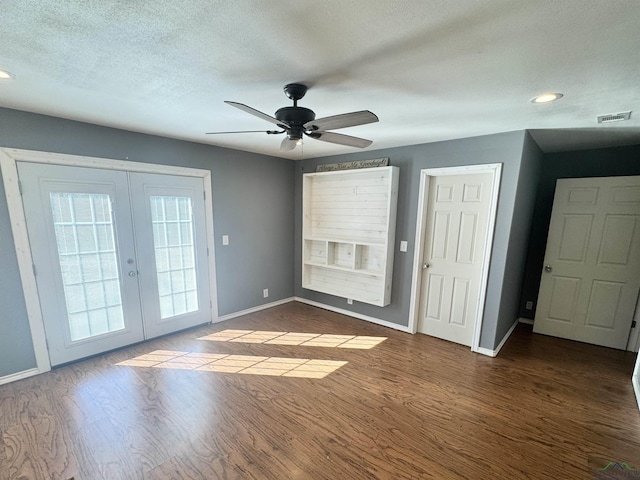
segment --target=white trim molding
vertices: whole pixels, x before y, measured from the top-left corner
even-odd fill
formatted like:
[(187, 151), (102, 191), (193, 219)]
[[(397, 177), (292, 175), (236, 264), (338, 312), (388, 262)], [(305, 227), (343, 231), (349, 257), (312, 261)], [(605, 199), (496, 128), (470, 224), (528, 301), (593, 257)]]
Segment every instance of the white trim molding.
[(51, 369), (36, 281), (33, 269), (33, 262), (19, 185), (17, 162), (39, 163), (144, 173), (151, 173), (202, 178), (204, 183), (207, 242), (209, 257), (209, 277), (211, 292), (211, 321), (216, 323), (218, 314), (215, 263), (211, 174), (210, 170), (136, 162), (127, 160), (120, 160), (8, 148), (0, 148), (0, 164), (16, 251), (20, 276), (26, 304), (27, 313), (36, 360), (36, 368), (15, 375), (43, 373)]
[(511, 335), (519, 323), (519, 320), (516, 320), (507, 332), (497, 347), (493, 350), (481, 347), (479, 347), (475, 352), (492, 357), (496, 357)]
[(423, 256), (426, 233), (426, 218), (430, 178), (435, 176), (489, 173), (493, 175), (492, 188), (487, 233), (483, 263), (478, 306), (476, 311), (474, 331), (471, 350), (477, 353), (493, 356), (486, 352), (497, 352), (501, 348), (501, 344), (494, 350), (480, 349), (480, 340), (488, 280), (488, 276), (492, 250), (502, 169), (502, 163), (471, 165), (466, 166), (423, 169), (420, 173), (420, 187), (418, 199), (418, 210), (417, 215), (411, 292), (408, 331), (413, 334), (417, 331), (420, 299)]
[(253, 313), (280, 305), (294, 301), (296, 297), (290, 297), (283, 299), (272, 302), (254, 307), (240, 311), (235, 312), (221, 316), (217, 317), (217, 322), (225, 321), (239, 317), (245, 315)]
[(640, 354), (638, 354), (633, 374), (632, 381), (638, 404), (640, 410)]
[(415, 333), (410, 331), (409, 327), (397, 324), (391, 322), (344, 309), (299, 297), (294, 297), (294, 300), (303, 303), (320, 308), (345, 315), (379, 325), (401, 331), (407, 333)]
[(43, 373), (37, 368), (30, 369), (0, 377), (0, 385), (9, 383), (30, 377)]
[(156, 173), (168, 175), (174, 175), (196, 177), (204, 177), (212, 172), (208, 170), (185, 167), (138, 162), (127, 160), (119, 160), (97, 157), (91, 157), (29, 150), (8, 148), (0, 148), (0, 152), (2, 152), (14, 162), (25, 162), (60, 165), (83, 167), (144, 173)]
[(534, 324), (534, 320), (526, 318), (520, 317), (519, 319), (518, 317), (518, 322), (524, 324), (528, 325), (532, 325)]
[(0, 149), (0, 169), (2, 174), (16, 252), (22, 288), (24, 296), (36, 362), (37, 373), (43, 373), (51, 369), (43, 321), (35, 276), (32, 266), (33, 262), (26, 225), (26, 221), (21, 198), (16, 160), (6, 149)]
[(636, 323), (636, 327), (631, 329), (627, 349), (629, 351), (635, 352), (639, 352), (640, 348), (640, 298), (636, 305), (636, 308), (634, 314), (634, 320)]

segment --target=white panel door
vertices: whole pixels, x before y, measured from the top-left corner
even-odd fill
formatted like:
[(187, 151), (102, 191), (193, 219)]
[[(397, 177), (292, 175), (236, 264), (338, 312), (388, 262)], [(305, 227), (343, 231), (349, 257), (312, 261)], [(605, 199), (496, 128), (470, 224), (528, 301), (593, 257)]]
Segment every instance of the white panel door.
[(562, 179), (557, 181), (534, 327), (534, 332), (625, 350), (628, 341), (640, 284), (640, 176), (594, 178)]
[(468, 346), (472, 343), (479, 298), (491, 201), (493, 175), (486, 173), (475, 174), (436, 176), (430, 178), (428, 195), (426, 231), (424, 247), (418, 331), (424, 333)]
[(210, 321), (211, 311), (203, 179), (199, 178), (18, 162), (18, 170), (23, 192), (22, 197), (51, 364), (58, 365)]
[(122, 172), (29, 163), (17, 163), (23, 192), (23, 201), (50, 359), (53, 366), (144, 340), (135, 259), (135, 249), (126, 172)]
[(139, 277), (146, 339), (209, 322), (211, 318), (211, 303), (205, 221), (204, 186), (202, 178), (138, 173), (129, 173), (131, 196), (138, 255)]

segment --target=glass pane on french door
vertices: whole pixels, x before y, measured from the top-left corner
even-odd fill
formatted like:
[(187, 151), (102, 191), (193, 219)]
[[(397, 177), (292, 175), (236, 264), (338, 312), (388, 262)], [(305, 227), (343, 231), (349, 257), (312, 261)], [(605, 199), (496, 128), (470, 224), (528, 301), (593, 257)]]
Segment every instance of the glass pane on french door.
[(198, 310), (198, 298), (196, 272), (193, 227), (193, 211), (191, 197), (161, 196), (149, 196), (150, 208), (153, 231), (153, 238), (160, 308), (160, 318), (164, 319)]
[(135, 266), (135, 248), (132, 219), (129, 204), (128, 180), (126, 172), (29, 163), (17, 163), (23, 190), (23, 201), (43, 318), (51, 362), (54, 366), (140, 341), (144, 339), (140, 301)]
[(72, 342), (124, 329), (125, 325), (120, 288), (120, 278), (118, 267), (114, 225), (111, 210), (111, 197), (106, 194), (51, 192), (49, 195), (68, 320), (70, 338)]

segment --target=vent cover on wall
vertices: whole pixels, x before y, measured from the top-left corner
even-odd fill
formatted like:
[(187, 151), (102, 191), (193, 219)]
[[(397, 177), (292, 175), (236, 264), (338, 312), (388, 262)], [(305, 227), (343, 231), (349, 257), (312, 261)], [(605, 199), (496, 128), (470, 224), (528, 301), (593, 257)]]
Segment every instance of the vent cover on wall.
[(627, 112), (622, 112), (611, 114), (607, 114), (598, 116), (597, 119), (598, 123), (607, 123), (621, 121), (630, 120), (631, 111), (625, 111)]

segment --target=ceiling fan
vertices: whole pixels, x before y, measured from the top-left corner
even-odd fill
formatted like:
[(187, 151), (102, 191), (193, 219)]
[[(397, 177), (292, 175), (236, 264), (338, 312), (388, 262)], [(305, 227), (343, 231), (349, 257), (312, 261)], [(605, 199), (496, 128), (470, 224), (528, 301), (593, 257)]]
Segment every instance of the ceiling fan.
[(273, 117), (241, 103), (230, 101), (224, 102), (232, 106), (278, 126), (282, 130), (252, 131), (206, 132), (211, 134), (254, 133), (263, 132), (270, 134), (278, 134), (287, 133), (280, 146), (281, 151), (293, 150), (301, 141), (304, 135), (321, 141), (354, 147), (365, 148), (372, 144), (372, 140), (326, 131), (377, 122), (379, 117), (367, 110), (348, 113), (316, 119), (313, 111), (307, 108), (298, 106), (297, 102), (306, 94), (308, 87), (302, 84), (292, 83), (283, 87), (284, 92), (287, 97), (293, 100), (293, 106), (284, 107), (277, 110)]

